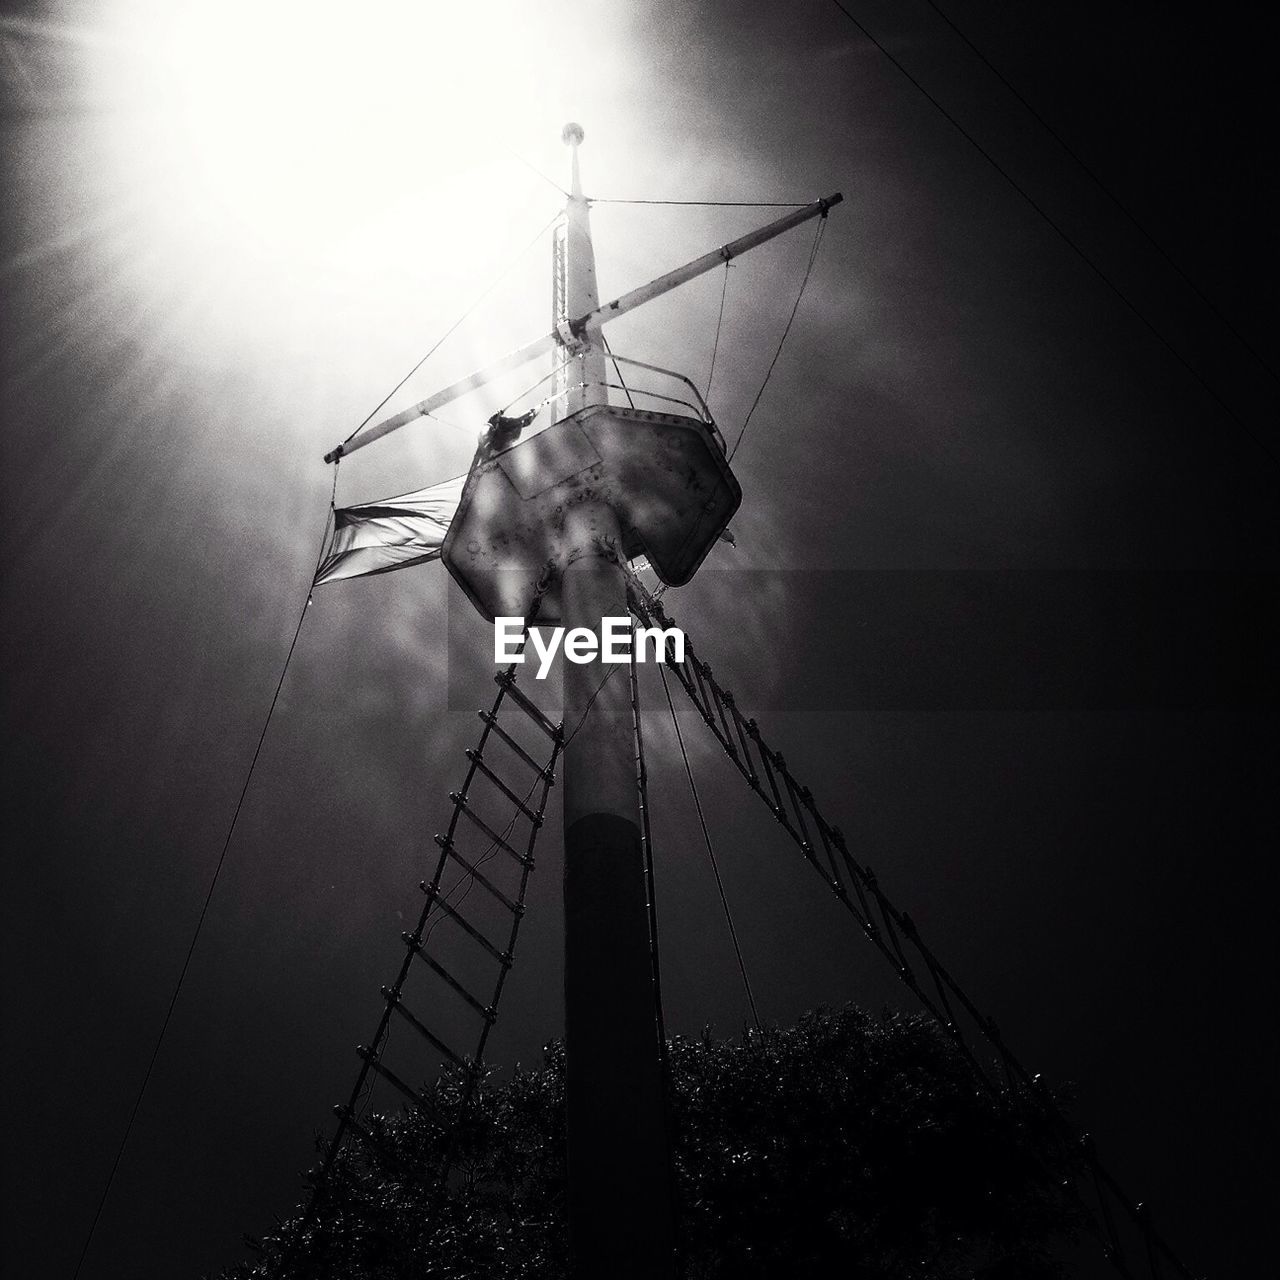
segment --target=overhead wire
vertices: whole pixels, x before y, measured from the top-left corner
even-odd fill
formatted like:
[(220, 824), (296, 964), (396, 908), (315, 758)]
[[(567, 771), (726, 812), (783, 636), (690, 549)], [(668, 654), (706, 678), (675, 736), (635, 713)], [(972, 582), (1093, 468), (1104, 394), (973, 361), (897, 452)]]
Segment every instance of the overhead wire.
[(665, 1017), (661, 987), (660, 958), (654, 863), (647, 781), (647, 764), (645, 759), (636, 656), (633, 648), (629, 665), (631, 705), (636, 756), (636, 780), (642, 845), (656, 1022), (659, 1036), (659, 1050), (665, 1072), (669, 1072)]
[(1273, 464), (1280, 463), (1280, 455), (1249, 426), (1213, 386), (1147, 316), (1120, 286), (1115, 283), (1084, 249), (976, 138), (840, 0), (830, 0), (840, 11), (879, 51), (891, 64), (991, 166), (1063, 242), (1124, 305), (1183, 368), (1236, 426), (1254, 442)]
[[(466, 900), (475, 884), (475, 873), (497, 854), (500, 841), (494, 840), (468, 871), (458, 878), (443, 896), (443, 902), (451, 903), (456, 893), (462, 889), (462, 894), (457, 903), (458, 907)], [(582, 727), (592, 706), (616, 668), (611, 666), (589, 698), (580, 718), (561, 746), (562, 752)], [(388, 1021), (381, 1036), (371, 1050), (374, 1059), (380, 1063), (389, 1039), (390, 1022)], [(424, 945), (429, 941), (435, 929), (446, 917), (446, 912), (437, 911), (421, 939)], [(370, 1081), (363, 1094), (360, 1105), (362, 1116), (372, 1100), (375, 1081)], [(510, 835), (519, 817), (518, 809), (501, 833), (503, 841)], [(525, 805), (536, 790), (539, 779), (535, 778), (521, 800)]]
[(612, 361), (620, 384), (627, 397), (629, 405), (633, 410), (635, 406), (634, 399), (618, 362), (613, 353), (606, 337), (601, 333), (601, 340), (606, 353)]
[(709, 404), (710, 399), (724, 314), (727, 291), (727, 286), (731, 264), (730, 260), (726, 259), (724, 266), (724, 274), (718, 315), (711, 357), (706, 390), (704, 398)]
[(669, 200), (653, 199), (618, 199), (590, 197), (588, 203), (593, 204), (680, 206), (715, 208), (733, 207), (752, 208), (802, 208), (811, 201), (790, 202), (768, 201), (718, 201), (673, 199)]
[(658, 665), (666, 698), (700, 825), (706, 850), (711, 864), (722, 908), (724, 913), (751, 1013), (757, 1030), (763, 1030), (738, 937), (695, 781), (663, 664)]
[(481, 292), (459, 318), (451, 325), (342, 442), (344, 446), (354, 439), (438, 350), (445, 342), (478, 308), (561, 216), (561, 211), (557, 210), (549, 220)]
[(767, 370), (765, 376), (748, 412), (738, 436), (726, 460), (731, 463), (742, 443), (755, 411), (759, 404), (785, 344), (810, 278), (826, 226), (826, 219), (825, 215), (819, 220), (800, 287), (776, 350)]
[(304, 603), (227, 829), (226, 835), (211, 878), (155, 1042), (104, 1187), (79, 1255), (72, 1279), (79, 1277), (125, 1152), (182, 990), (248, 793), (313, 596), (315, 575), (319, 571), (330, 537), (330, 527), (334, 517), (338, 470), (335, 465), (324, 531)]
[(553, 179), (519, 152), (505, 142), (499, 141), (499, 146), (538, 177), (557, 191), (568, 200), (571, 194), (559, 183)]
[(926, 0), (927, 4), (970, 50), (1128, 221), (1195, 295), (1218, 319), (1247, 351), (1274, 380), (1279, 376), (1277, 371), (1245, 337), (1126, 205), (1103, 181), (1097, 172), (1093, 169), (955, 22), (934, 0)]
[(633, 649), (629, 665), (631, 704), (636, 755), (636, 786), (639, 812), (650, 948), (651, 973), (660, 1070), (662, 1075), (663, 1117), (666, 1133), (666, 1157), (672, 1221), (677, 1234), (676, 1250), (678, 1257), (682, 1251), (681, 1232), (682, 1214), (676, 1165), (677, 1127), (675, 1088), (668, 1042), (662, 993), (655, 868), (648, 793), (648, 776), (645, 756), (636, 654)]

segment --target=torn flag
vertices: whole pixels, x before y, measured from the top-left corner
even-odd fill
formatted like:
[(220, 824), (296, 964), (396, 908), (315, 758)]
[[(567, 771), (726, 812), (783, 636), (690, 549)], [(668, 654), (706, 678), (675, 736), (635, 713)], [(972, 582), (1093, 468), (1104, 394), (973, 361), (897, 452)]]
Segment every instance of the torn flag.
[(466, 476), (460, 476), (419, 491), (366, 504), (335, 510), (333, 532), (313, 582), (315, 586), (343, 579), (386, 572), (439, 558), (446, 532), (459, 503)]

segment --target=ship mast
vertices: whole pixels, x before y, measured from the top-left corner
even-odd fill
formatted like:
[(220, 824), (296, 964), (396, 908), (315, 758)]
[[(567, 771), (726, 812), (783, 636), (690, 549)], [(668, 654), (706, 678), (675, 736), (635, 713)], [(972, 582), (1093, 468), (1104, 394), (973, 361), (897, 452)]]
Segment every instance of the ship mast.
[[(565, 1040), (570, 1242), (575, 1280), (675, 1276), (672, 1176), (653, 983), (629, 685), (599, 658), (591, 663), (564, 663), (564, 806)], [(617, 512), (607, 500), (591, 499), (566, 507), (560, 550), (560, 610), (565, 631), (580, 626), (599, 634), (603, 617), (630, 617), (621, 553), (623, 538)], [(554, 254), (555, 292), (567, 308), (552, 316), (555, 327), (599, 308), (587, 201), (581, 193), (578, 153), (584, 131), (573, 123), (561, 135), (572, 150), (572, 187)], [(598, 346), (566, 360), (558, 351), (566, 415), (606, 401), (604, 357)], [(598, 327), (582, 336), (598, 341)]]
[[(495, 414), (489, 421), (441, 547), (441, 561), (482, 616), (594, 633), (594, 657), (564, 663), (563, 753), (566, 1089), (569, 1223), (573, 1280), (675, 1280), (674, 1195), (637, 786), (635, 725), (629, 683), (602, 643), (606, 619), (630, 620), (627, 562), (643, 554), (664, 584), (688, 583), (738, 508), (742, 493), (726, 459), (722, 438), (699, 392), (685, 376), (606, 351), (601, 326), (810, 219), (822, 217), (842, 199), (838, 193), (798, 209), (604, 304), (599, 302), (588, 200), (583, 193), (578, 152), (585, 136), (580, 125), (568, 124), (561, 137), (571, 150), (571, 186), (553, 243), (551, 332), (359, 434), (325, 455), (330, 463), (550, 352), (552, 395), (522, 415)], [(664, 388), (630, 384), (627, 407), (610, 405), (606, 369), (609, 361), (633, 365)], [(525, 433), (545, 409), (548, 423)]]
[[(564, 215), (556, 227), (553, 242), (553, 286), (552, 327), (557, 333), (566, 334), (572, 318), (595, 314), (600, 307), (591, 234), (589, 204), (582, 191), (578, 150), (585, 137), (581, 125), (571, 122), (562, 130), (562, 139), (571, 149), (571, 182)], [(595, 319), (583, 335), (594, 347), (581, 355), (567, 357), (562, 347), (552, 353), (553, 393), (565, 412), (572, 412), (593, 403), (607, 402), (605, 360), (601, 345), (600, 321)]]

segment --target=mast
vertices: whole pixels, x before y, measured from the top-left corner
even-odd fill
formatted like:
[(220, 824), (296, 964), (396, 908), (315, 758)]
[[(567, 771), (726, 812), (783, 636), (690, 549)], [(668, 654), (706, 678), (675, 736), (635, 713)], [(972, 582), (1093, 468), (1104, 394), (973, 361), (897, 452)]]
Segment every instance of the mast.
[[(371, 427), (349, 441), (337, 445), (323, 456), (329, 464), (447, 405), (465, 395), (547, 353), (553, 353), (553, 370), (565, 361), (565, 346), (581, 342), (588, 334), (595, 342), (604, 323), (615, 319), (815, 217), (823, 217), (844, 198), (837, 192), (785, 215), (772, 222), (607, 303), (573, 315), (567, 299), (567, 272), (559, 263), (568, 256), (571, 225), (585, 228), (586, 254), (578, 253), (578, 268), (589, 262), (591, 271), (579, 277), (580, 288), (595, 290), (594, 259), (591, 250), (587, 200), (576, 207), (571, 193), (564, 219), (557, 225), (553, 263), (553, 318), (556, 324), (552, 331)], [(571, 243), (582, 243), (576, 235)]]
[(602, 326), (811, 218), (825, 217), (839, 193), (805, 206), (603, 305), (599, 302), (588, 202), (582, 190), (578, 152), (584, 137), (581, 125), (569, 124), (561, 138), (571, 149), (571, 190), (553, 242), (551, 332), (370, 428), (325, 455), (331, 462), (550, 352), (556, 382), (547, 426), (522, 435), (543, 405), (516, 419), (495, 415), (483, 436), (440, 550), (443, 564), (484, 619), (563, 624), (564, 634), (595, 633), (594, 657), (565, 662), (563, 739), (566, 1094), (569, 1222), (573, 1280), (675, 1280), (674, 1190), (652, 962), (629, 683), (605, 642), (604, 619), (630, 620), (625, 563), (643, 554), (663, 583), (679, 587), (691, 579), (741, 504), (742, 494), (709, 411), (688, 378), (633, 359), (631, 365), (676, 382), (675, 396), (643, 386), (631, 391), (658, 408), (609, 404), (606, 365)]
[[(581, 125), (571, 122), (562, 130), (562, 141), (571, 148), (571, 185), (564, 216), (557, 226), (553, 244), (553, 291), (552, 328), (563, 337), (570, 334), (570, 321), (597, 312), (600, 306), (588, 202), (582, 191), (578, 150), (585, 136)], [(592, 404), (607, 403), (605, 360), (601, 347), (600, 324), (598, 320), (587, 327), (580, 337), (593, 344), (593, 349), (574, 357), (563, 346), (552, 353), (557, 411), (559, 417)]]
[[(629, 690), (625, 677), (598, 659), (587, 664), (564, 663), (564, 807), (565, 1039), (570, 1242), (574, 1280), (674, 1278), (673, 1192), (652, 971)], [(560, 611), (566, 631), (581, 625), (600, 635), (602, 617), (629, 617), (618, 514), (605, 501), (586, 501), (567, 507), (561, 545)], [(563, 247), (554, 260), (566, 309), (552, 318), (555, 326), (599, 308), (587, 202), (581, 191), (578, 152), (584, 131), (571, 123), (561, 136), (572, 149), (572, 184), (565, 215)], [(597, 347), (568, 361), (565, 414), (607, 401), (604, 358)]]

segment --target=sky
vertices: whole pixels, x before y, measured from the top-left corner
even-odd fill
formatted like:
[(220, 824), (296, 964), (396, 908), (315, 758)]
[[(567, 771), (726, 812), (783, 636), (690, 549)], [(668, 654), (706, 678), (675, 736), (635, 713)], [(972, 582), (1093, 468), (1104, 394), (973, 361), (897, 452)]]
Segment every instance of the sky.
[[(689, 637), (1026, 1064), (1073, 1091), (1075, 1118), (1193, 1266), (1214, 1278), (1254, 1274), (1272, 1162), (1275, 1001), (1264, 980), (1276, 849), (1274, 635), (1277, 463), (1265, 46), (1251, 9), (1231, 4), (1191, 20), (1157, 6), (846, 2), (882, 49), (833, 4), (558, 4), (305, 6), (120, 1), (3, 6), (3, 495), (0, 507), (6, 729), (4, 1258), (18, 1275), (71, 1276), (119, 1146), (307, 594), (333, 481), (322, 461), (495, 280), (467, 319), (387, 405), (391, 411), (546, 330), (550, 223), (568, 173), (560, 126), (581, 120), (584, 187), (600, 199), (805, 201), (841, 190), (791, 333), (733, 465), (745, 493), (734, 534), (666, 604)], [(201, 1275), (244, 1256), (240, 1241), (289, 1214), (331, 1105), (346, 1095), (417, 907), (417, 889), (487, 701), (489, 631), (437, 564), (316, 592), (165, 1040), (81, 1275)], [(816, 1004), (912, 1005), (684, 707), (683, 725), (762, 1018), (785, 1026)], [(709, 401), (729, 442), (736, 440), (793, 305), (812, 239), (804, 227), (610, 327), (614, 350), (707, 380), (723, 284), (726, 304)], [(739, 1035), (749, 1013), (657, 684), (645, 697), (668, 1028)], [(561, 1029), (558, 811), (554, 804), (490, 1061), (532, 1064)], [(602, 294), (610, 297), (754, 227), (770, 210), (597, 204), (592, 218)], [(519, 376), (349, 458), (339, 470), (338, 504), (406, 492), (465, 470), (482, 420), (525, 388)]]

